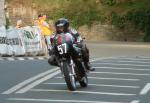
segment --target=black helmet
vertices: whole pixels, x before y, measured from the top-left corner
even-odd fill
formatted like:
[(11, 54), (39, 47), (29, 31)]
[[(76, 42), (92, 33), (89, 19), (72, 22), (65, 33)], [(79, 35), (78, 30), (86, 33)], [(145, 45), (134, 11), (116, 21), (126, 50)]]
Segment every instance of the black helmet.
[(67, 32), (69, 27), (69, 21), (67, 19), (63, 18), (59, 19), (58, 19), (55, 24), (56, 31), (59, 32), (59, 28), (63, 28), (63, 32)]

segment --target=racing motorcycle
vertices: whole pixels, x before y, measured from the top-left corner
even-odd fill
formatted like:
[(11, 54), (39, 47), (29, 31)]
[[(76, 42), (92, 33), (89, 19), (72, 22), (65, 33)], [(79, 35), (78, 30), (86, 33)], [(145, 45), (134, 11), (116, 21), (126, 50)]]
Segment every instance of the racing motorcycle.
[(69, 37), (69, 34), (65, 33), (63, 34), (59, 34), (56, 36), (55, 45), (55, 53), (57, 60), (56, 60), (63, 76), (65, 80), (67, 86), (69, 90), (74, 91), (76, 90), (77, 86), (77, 82), (79, 82), (80, 86), (83, 87), (87, 87), (88, 85), (88, 81), (86, 69), (83, 62), (82, 58), (82, 54), (80, 48), (76, 47), (75, 44), (72, 43), (72, 39), (70, 35)]

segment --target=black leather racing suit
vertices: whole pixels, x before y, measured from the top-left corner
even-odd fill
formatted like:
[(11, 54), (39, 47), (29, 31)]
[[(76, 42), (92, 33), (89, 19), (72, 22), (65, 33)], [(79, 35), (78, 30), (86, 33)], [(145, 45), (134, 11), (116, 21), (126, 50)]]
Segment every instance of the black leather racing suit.
[[(87, 70), (91, 69), (90, 68), (89, 57), (89, 50), (86, 45), (83, 41), (83, 40), (80, 35), (75, 29), (71, 28), (69, 28), (68, 31), (71, 35), (72, 33), (72, 37), (73, 36), (75, 40), (74, 39), (74, 43), (77, 47), (81, 48), (82, 57), (83, 57), (84, 64)], [(52, 56), (50, 53), (50, 59), (49, 57), (48, 63), (55, 66), (58, 66), (55, 55), (54, 56), (52, 52)], [(54, 33), (51, 37), (51, 41), (53, 42), (53, 40), (57, 34), (58, 33)]]

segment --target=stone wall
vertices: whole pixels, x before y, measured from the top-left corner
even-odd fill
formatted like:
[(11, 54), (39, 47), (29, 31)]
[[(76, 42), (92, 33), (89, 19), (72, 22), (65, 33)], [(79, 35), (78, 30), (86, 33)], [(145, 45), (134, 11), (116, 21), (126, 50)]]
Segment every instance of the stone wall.
[(24, 26), (28, 25), (32, 25), (33, 21), (33, 18), (37, 17), (37, 12), (32, 3), (32, 0), (9, 0), (8, 6), (7, 8), (8, 16), (10, 24), (11, 25), (15, 26), (16, 25), (16, 21), (21, 19), (23, 22)]
[(6, 23), (5, 17), (5, 13), (4, 4), (5, 0), (0, 0), (0, 25), (5, 25)]
[(120, 29), (114, 26), (110, 25), (105, 25), (98, 23), (93, 24), (91, 27), (89, 27), (86, 25), (82, 26), (78, 29), (79, 31), (82, 35), (84, 37), (88, 40), (91, 41), (111, 41), (109, 40), (116, 41), (142, 41), (142, 39), (144, 35), (144, 33), (140, 31), (133, 27), (133, 25), (129, 25), (123, 29)]

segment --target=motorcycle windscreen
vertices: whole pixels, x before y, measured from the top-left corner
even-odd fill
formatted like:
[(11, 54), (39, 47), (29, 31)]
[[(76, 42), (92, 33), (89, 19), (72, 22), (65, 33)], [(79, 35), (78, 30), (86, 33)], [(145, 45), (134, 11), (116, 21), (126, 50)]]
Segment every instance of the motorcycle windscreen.
[(71, 34), (69, 33), (64, 33), (66, 34), (62, 33), (64, 34), (59, 34), (57, 38), (57, 49), (60, 55), (67, 54), (69, 50), (70, 44), (71, 46), (73, 42), (73, 38)]

